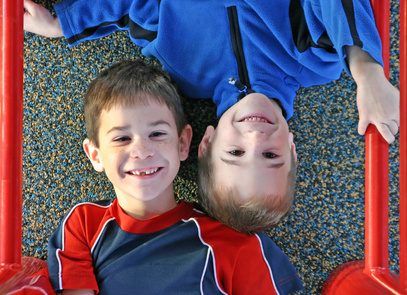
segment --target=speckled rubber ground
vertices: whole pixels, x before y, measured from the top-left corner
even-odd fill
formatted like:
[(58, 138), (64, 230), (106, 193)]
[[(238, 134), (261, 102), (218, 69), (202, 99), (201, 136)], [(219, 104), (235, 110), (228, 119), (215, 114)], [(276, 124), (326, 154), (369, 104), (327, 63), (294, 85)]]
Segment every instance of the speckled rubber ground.
[[(112, 187), (104, 175), (94, 172), (81, 147), (85, 135), (82, 112), (82, 97), (89, 83), (100, 70), (120, 60), (134, 58), (140, 54), (138, 48), (130, 42), (124, 33), (118, 33), (106, 38), (84, 44), (70, 49), (64, 40), (50, 40), (27, 33), (25, 37), (24, 142), (24, 226), (23, 248), (24, 255), (45, 258), (47, 239), (69, 208), (80, 201), (113, 198)], [(269, 232), (274, 240), (289, 256), (296, 267), (306, 286), (305, 294), (319, 294), (323, 284), (331, 271), (344, 262), (363, 258), (364, 220), (364, 140), (357, 133), (357, 112), (355, 100), (355, 84), (345, 74), (340, 81), (321, 87), (316, 87), (300, 91), (296, 101), (296, 114), (290, 122), (290, 126), (295, 135), (299, 157), (298, 188), (295, 207), (290, 215), (276, 228)], [(191, 157), (183, 166), (175, 188), (182, 199), (196, 199), (196, 145), (207, 124), (214, 122), (215, 114), (211, 101), (187, 101), (185, 107), (195, 132)], [(398, 256), (398, 234), (397, 230), (398, 186), (398, 143), (390, 148), (391, 173), (390, 198), (391, 202), (390, 231), (390, 252), (392, 268), (397, 272)], [(398, 2), (393, 0), (392, 15), (392, 44), (391, 63), (395, 69), (398, 65)], [(398, 71), (393, 69), (391, 77), (393, 84), (398, 84)], [(50, 8), (50, 1), (42, 1)]]

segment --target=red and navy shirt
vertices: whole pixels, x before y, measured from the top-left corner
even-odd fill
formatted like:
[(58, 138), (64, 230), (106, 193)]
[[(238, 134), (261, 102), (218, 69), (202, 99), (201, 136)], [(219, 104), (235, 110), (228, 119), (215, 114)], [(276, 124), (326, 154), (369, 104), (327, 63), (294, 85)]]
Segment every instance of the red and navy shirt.
[(303, 288), (293, 266), (285, 255), (268, 236), (262, 233), (253, 235), (240, 233), (214, 220), (198, 211), (190, 204), (182, 202), (173, 209), (163, 214), (147, 220), (138, 220), (126, 214), (116, 200), (94, 203), (81, 203), (72, 208), (51, 238), (48, 247), (48, 264), (51, 282), (56, 290), (71, 289), (92, 289), (101, 294), (282, 294), (289, 294)]

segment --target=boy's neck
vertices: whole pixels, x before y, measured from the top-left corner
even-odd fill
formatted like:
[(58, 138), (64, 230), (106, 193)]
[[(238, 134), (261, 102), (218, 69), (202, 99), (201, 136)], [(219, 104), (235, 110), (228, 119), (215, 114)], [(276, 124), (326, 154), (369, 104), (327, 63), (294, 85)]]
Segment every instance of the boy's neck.
[(281, 105), (281, 103), (276, 99), (267, 97), (267, 96), (261, 93), (251, 93), (246, 96), (235, 104), (234, 109), (235, 107), (235, 111), (240, 109), (244, 109), (248, 106), (247, 102), (244, 102), (244, 100), (247, 100), (249, 102), (253, 102), (252, 97), (257, 96), (256, 98), (258, 99), (258, 95), (260, 95), (265, 99), (268, 101), (272, 102), (273, 107), (279, 112), (285, 116), (285, 112)]
[(118, 202), (121, 208), (129, 215), (137, 219), (143, 220), (150, 219), (154, 217), (162, 214), (176, 207), (177, 205), (172, 187), (167, 190), (168, 191), (163, 192), (161, 196), (148, 201), (140, 200), (134, 198), (117, 196)]

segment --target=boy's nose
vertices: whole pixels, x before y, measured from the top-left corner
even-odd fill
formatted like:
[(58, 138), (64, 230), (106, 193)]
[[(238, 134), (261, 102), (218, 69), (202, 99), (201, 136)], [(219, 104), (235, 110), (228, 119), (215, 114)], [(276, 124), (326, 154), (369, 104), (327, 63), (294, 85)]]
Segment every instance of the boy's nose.
[(254, 122), (256, 123), (244, 123), (240, 124), (237, 128), (243, 133), (250, 134), (251, 136), (255, 135), (256, 136), (270, 136), (278, 130), (278, 125), (276, 124), (270, 124), (258, 123)]
[(145, 159), (149, 157), (153, 156), (154, 153), (153, 150), (149, 144), (144, 141), (146, 140), (140, 140), (132, 144), (130, 152), (130, 156), (131, 158), (140, 159)]
[(257, 141), (261, 141), (266, 139), (270, 136), (266, 132), (257, 130), (247, 130), (245, 133), (247, 137), (251, 139), (252, 140)]

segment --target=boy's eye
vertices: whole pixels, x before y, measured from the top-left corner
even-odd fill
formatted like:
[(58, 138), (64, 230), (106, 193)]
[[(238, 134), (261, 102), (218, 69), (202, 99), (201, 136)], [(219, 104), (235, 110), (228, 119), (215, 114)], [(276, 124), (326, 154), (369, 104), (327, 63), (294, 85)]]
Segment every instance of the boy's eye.
[(120, 136), (122, 137), (117, 137), (112, 140), (115, 142), (124, 142), (130, 140), (130, 137), (126, 136)]
[(244, 153), (244, 151), (240, 150), (231, 150), (233, 151), (229, 151), (228, 153), (234, 156), (237, 156), (238, 157), (243, 155)]
[(161, 131), (154, 131), (156, 132), (152, 132), (150, 135), (150, 137), (159, 137), (165, 135), (166, 135), (166, 133)]
[(271, 152), (264, 152), (263, 154), (264, 158), (271, 159), (278, 157), (277, 155)]

